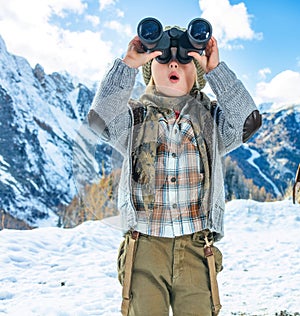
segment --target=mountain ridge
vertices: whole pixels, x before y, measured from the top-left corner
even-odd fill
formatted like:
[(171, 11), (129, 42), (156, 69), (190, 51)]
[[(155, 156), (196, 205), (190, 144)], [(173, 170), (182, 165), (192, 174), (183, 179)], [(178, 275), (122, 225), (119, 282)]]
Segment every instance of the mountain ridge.
[[(84, 120), (95, 93), (82, 84), (74, 85), (69, 74), (54, 73), (47, 75), (38, 63), (33, 70), (25, 59), (8, 53), (4, 41), (0, 38), (0, 122), (2, 129), (0, 140), (0, 208), (15, 217), (22, 220), (31, 225), (35, 225), (38, 220), (52, 217), (58, 210), (59, 204), (68, 204), (77, 191), (76, 184), (72, 179), (74, 152), (73, 146), (77, 139), (82, 137), (79, 132), (84, 124)], [(90, 178), (94, 172), (93, 166), (97, 164), (92, 154), (89, 158), (91, 162), (85, 168)], [(105, 151), (109, 150), (103, 143), (100, 160), (108, 161)], [(80, 145), (82, 152), (94, 151), (94, 148), (87, 148), (86, 144)], [(85, 130), (86, 138), (93, 138), (91, 131)]]
[[(52, 224), (55, 224), (61, 205), (68, 205), (72, 199), (88, 183), (96, 182), (101, 175), (110, 173), (114, 166), (120, 165), (121, 157), (112, 151), (111, 147), (98, 141), (97, 137), (87, 126), (86, 117), (96, 91), (97, 82), (89, 88), (67, 73), (58, 73), (46, 74), (42, 66), (38, 64), (32, 69), (26, 59), (9, 53), (0, 35), (0, 125), (2, 131), (0, 137), (0, 209), (20, 220), (24, 220), (28, 225), (35, 226), (42, 220), (53, 218)], [(240, 168), (246, 179), (253, 179), (253, 183), (260, 188), (265, 187), (274, 197), (281, 198), (292, 181), (300, 159), (299, 128), (300, 118), (299, 105), (293, 108), (283, 109), (278, 112), (268, 111), (267, 107), (262, 107), (263, 115), (263, 126), (247, 143), (229, 154), (230, 159)], [(233, 195), (248, 198), (241, 194), (241, 182), (234, 184), (227, 179), (226, 187), (232, 187)], [(131, 96), (136, 98), (143, 92), (144, 84), (138, 81)]]

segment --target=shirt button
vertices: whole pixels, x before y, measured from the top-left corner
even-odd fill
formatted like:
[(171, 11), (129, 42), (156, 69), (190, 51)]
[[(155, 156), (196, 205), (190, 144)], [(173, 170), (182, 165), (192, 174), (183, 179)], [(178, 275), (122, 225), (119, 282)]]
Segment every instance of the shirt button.
[(174, 177), (172, 177), (171, 180), (171, 182), (176, 182), (176, 178)]
[(172, 206), (174, 209), (177, 208), (177, 204), (175, 202)]
[(172, 153), (172, 157), (175, 158), (177, 156), (176, 153)]

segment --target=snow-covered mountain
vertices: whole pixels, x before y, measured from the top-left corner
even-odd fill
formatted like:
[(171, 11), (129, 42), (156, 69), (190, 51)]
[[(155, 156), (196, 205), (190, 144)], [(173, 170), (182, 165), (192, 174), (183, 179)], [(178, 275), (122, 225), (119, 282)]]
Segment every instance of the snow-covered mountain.
[[(61, 205), (67, 205), (76, 193), (87, 183), (98, 180), (98, 174), (110, 172), (111, 168), (122, 159), (117, 154), (113, 154), (110, 147), (102, 143), (97, 144), (97, 137), (87, 128), (86, 115), (94, 96), (97, 82), (90, 88), (78, 82), (68, 73), (58, 73), (46, 74), (41, 65), (36, 65), (34, 70), (24, 58), (10, 54), (7, 50), (4, 42), (0, 36), (0, 200), (0, 212), (5, 213), (5, 219), (10, 215), (32, 226), (38, 226), (40, 220), (48, 218), (52, 225), (56, 225), (57, 217), (52, 215), (57, 214)], [(264, 188), (275, 196), (283, 193), (288, 184), (293, 178), (300, 160), (299, 123), (299, 106), (287, 109), (282, 109), (278, 112), (264, 111), (263, 127), (247, 144), (231, 153), (231, 158), (236, 161), (246, 178), (253, 179), (254, 184)], [(137, 83), (132, 97), (139, 96), (144, 87), (141, 82)]]
[(244, 175), (248, 178), (253, 179), (253, 183), (260, 187), (265, 187), (267, 192), (271, 192), (274, 197), (279, 197), (284, 194), (288, 186), (294, 181), (295, 175), (300, 159), (300, 105), (289, 106), (276, 109), (270, 106), (267, 107), (263, 105), (260, 110), (263, 116), (263, 123), (260, 129), (250, 140), (250, 141), (231, 153), (230, 155), (232, 159), (237, 161), (238, 166), (243, 170)]
[[(86, 127), (85, 117), (92, 101), (95, 91), (95, 86), (91, 89), (80, 83), (74, 83), (74, 79), (68, 74), (55, 73), (47, 75), (39, 64), (33, 70), (25, 59), (8, 53), (4, 41), (0, 38), (0, 184), (0, 210), (8, 213), (14, 217), (25, 221), (30, 225), (37, 225), (40, 219), (52, 218), (52, 214), (57, 212), (60, 205), (69, 203), (76, 192), (76, 182), (73, 178), (73, 170), (77, 170), (78, 180), (82, 176), (86, 180), (93, 180), (98, 171), (98, 163), (103, 161), (108, 169), (106, 155), (110, 155), (110, 148), (104, 144), (94, 145), (97, 141), (94, 134)], [(97, 162), (94, 158), (97, 149)]]

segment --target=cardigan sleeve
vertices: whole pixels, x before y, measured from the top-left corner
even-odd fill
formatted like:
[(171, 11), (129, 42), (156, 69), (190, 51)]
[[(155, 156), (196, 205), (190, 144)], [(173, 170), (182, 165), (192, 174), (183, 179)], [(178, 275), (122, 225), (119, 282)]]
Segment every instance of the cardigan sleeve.
[(93, 100), (91, 108), (88, 114), (88, 118), (89, 126), (105, 141), (110, 143), (114, 147), (122, 153), (124, 153), (128, 144), (128, 137), (130, 132), (130, 128), (132, 124), (132, 117), (130, 108), (128, 106), (128, 102), (135, 82), (135, 78), (138, 70), (128, 66), (120, 59), (116, 59), (111, 68), (103, 79), (99, 87)]
[[(205, 76), (217, 98), (217, 105), (219, 109), (216, 113), (218, 116), (217, 120), (219, 133), (223, 146), (224, 154), (225, 154), (239, 146), (252, 135), (261, 126), (256, 120), (257, 125), (249, 126), (250, 119), (253, 112), (258, 110), (251, 96), (243, 84), (223, 61), (217, 67), (207, 74)], [(245, 133), (245, 127), (247, 127), (247, 133)]]

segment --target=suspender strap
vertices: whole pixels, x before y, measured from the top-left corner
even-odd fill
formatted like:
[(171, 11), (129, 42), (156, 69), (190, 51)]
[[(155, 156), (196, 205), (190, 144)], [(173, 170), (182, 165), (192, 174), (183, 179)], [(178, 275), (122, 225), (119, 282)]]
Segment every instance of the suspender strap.
[(206, 244), (205, 243), (204, 249), (205, 257), (207, 258), (209, 271), (211, 290), (213, 309), (213, 316), (217, 316), (222, 306), (220, 303), (219, 292), (217, 280), (217, 276), (216, 272), (215, 261), (214, 255), (211, 246), (212, 242), (209, 242), (207, 236), (205, 236), (205, 240)]
[(122, 316), (127, 316), (129, 311), (129, 307), (131, 295), (131, 284), (132, 272), (134, 257), (135, 256), (136, 244), (139, 236), (139, 232), (133, 231), (129, 237), (129, 239), (126, 256), (125, 263), (125, 272), (123, 285), (122, 296), (122, 301), (121, 310)]

